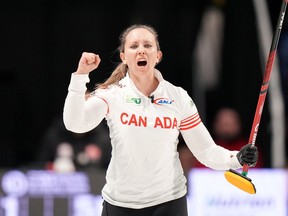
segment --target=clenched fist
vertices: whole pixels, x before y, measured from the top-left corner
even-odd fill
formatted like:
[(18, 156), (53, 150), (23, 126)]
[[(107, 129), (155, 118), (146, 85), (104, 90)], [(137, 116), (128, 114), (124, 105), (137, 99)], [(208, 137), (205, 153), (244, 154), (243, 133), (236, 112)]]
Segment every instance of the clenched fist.
[(87, 52), (83, 52), (81, 58), (80, 58), (77, 70), (75, 73), (76, 74), (87, 74), (96, 69), (100, 63), (101, 61), (99, 55), (92, 53)]

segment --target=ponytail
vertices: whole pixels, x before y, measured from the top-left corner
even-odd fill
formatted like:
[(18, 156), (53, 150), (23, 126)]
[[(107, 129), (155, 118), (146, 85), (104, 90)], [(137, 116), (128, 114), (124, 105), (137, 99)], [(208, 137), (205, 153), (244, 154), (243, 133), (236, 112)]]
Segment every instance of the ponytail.
[(103, 89), (107, 88), (108, 86), (112, 84), (117, 83), (123, 78), (126, 76), (127, 70), (127, 65), (121, 62), (115, 69), (110, 76), (105, 82), (97, 84), (96, 87), (96, 89), (102, 88)]

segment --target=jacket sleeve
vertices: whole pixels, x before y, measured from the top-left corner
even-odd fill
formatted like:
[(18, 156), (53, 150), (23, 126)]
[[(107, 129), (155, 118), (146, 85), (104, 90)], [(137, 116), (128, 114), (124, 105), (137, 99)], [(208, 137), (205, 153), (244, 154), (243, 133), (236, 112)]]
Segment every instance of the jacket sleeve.
[(182, 91), (181, 94), (182, 102), (181, 109), (182, 119), (179, 128), (185, 142), (191, 151), (198, 161), (207, 167), (217, 170), (237, 169), (242, 167), (237, 158), (236, 155), (239, 151), (230, 151), (216, 144), (212, 138), (209, 132), (203, 123), (197, 109), (196, 105), (186, 91)]
[(210, 134), (202, 122), (196, 126), (190, 129), (185, 130), (181, 130), (182, 136), (190, 150), (197, 159), (201, 163), (207, 167), (217, 170), (237, 169), (242, 167), (237, 158), (236, 155), (239, 151), (231, 151), (226, 149), (221, 146), (217, 145), (212, 138)]
[(108, 107), (107, 103), (102, 99), (95, 96), (89, 97), (86, 101), (85, 97), (85, 93), (87, 89), (86, 84), (90, 81), (88, 75), (78, 75), (72, 74), (70, 82), (68, 89), (68, 93), (65, 100), (63, 114), (63, 119), (66, 129), (76, 133), (83, 133), (91, 130), (97, 126), (103, 119), (106, 116)]

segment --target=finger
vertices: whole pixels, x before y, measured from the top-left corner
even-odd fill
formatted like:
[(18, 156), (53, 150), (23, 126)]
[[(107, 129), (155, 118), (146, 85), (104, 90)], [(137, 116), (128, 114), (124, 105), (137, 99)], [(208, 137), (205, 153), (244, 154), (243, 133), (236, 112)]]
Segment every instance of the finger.
[(244, 154), (245, 156), (252, 155), (252, 156), (257, 154), (257, 152), (245, 152)]
[(90, 64), (94, 64), (96, 60), (96, 55), (94, 54), (90, 54), (86, 56), (86, 63), (90, 65)]
[(92, 56), (91, 54), (87, 60), (87, 64), (89, 65), (93, 65), (98, 66), (101, 60), (100, 59), (99, 55), (93, 54)]
[(95, 56), (97, 64), (98, 64), (102, 61), (101, 60), (98, 54), (95, 55)]

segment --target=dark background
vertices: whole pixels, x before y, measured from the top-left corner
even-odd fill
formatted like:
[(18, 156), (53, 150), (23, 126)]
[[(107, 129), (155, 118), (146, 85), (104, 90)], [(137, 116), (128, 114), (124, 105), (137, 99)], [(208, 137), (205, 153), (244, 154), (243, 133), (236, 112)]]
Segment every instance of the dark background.
[[(158, 68), (167, 80), (186, 89), (191, 96), (197, 94), (193, 89), (192, 83), (193, 75), (191, 64), (191, 58), (203, 11), (212, 2), (207, 0), (179, 1), (170, 0), (148, 1), (102, 1), (98, 0), (64, 1), (50, 1), (46, 0), (30, 1), (12, 1), (2, 1), (0, 9), (0, 25), (1, 29), (0, 44), (0, 70), (1, 128), (0, 167), (14, 167), (29, 166), (34, 164), (40, 147), (40, 141), (44, 132), (56, 116), (61, 116), (71, 74), (75, 71), (82, 52), (86, 51), (98, 53), (102, 60), (100, 67), (90, 75), (91, 82), (88, 86), (91, 90), (95, 83), (103, 81), (110, 73), (119, 60), (115, 51), (118, 45), (118, 37), (121, 31), (129, 25), (136, 23), (152, 24), (158, 31), (160, 43), (164, 56)], [(262, 80), (262, 74), (259, 57), (259, 48), (255, 23), (255, 16), (252, 1), (235, 0), (223, 2), (222, 8), (225, 18), (223, 53), (218, 54), (223, 56), (220, 84), (216, 89), (207, 93), (207, 108), (205, 112), (200, 109), (200, 114), (206, 117), (208, 127), (217, 107), (224, 105), (234, 106), (240, 112), (244, 125), (244, 133), (249, 136), (250, 131)], [(266, 166), (270, 167), (270, 138), (268, 105), (269, 101), (267, 97), (257, 139), (263, 148)], [(274, 29), (280, 10), (281, 0), (267, 0)]]

